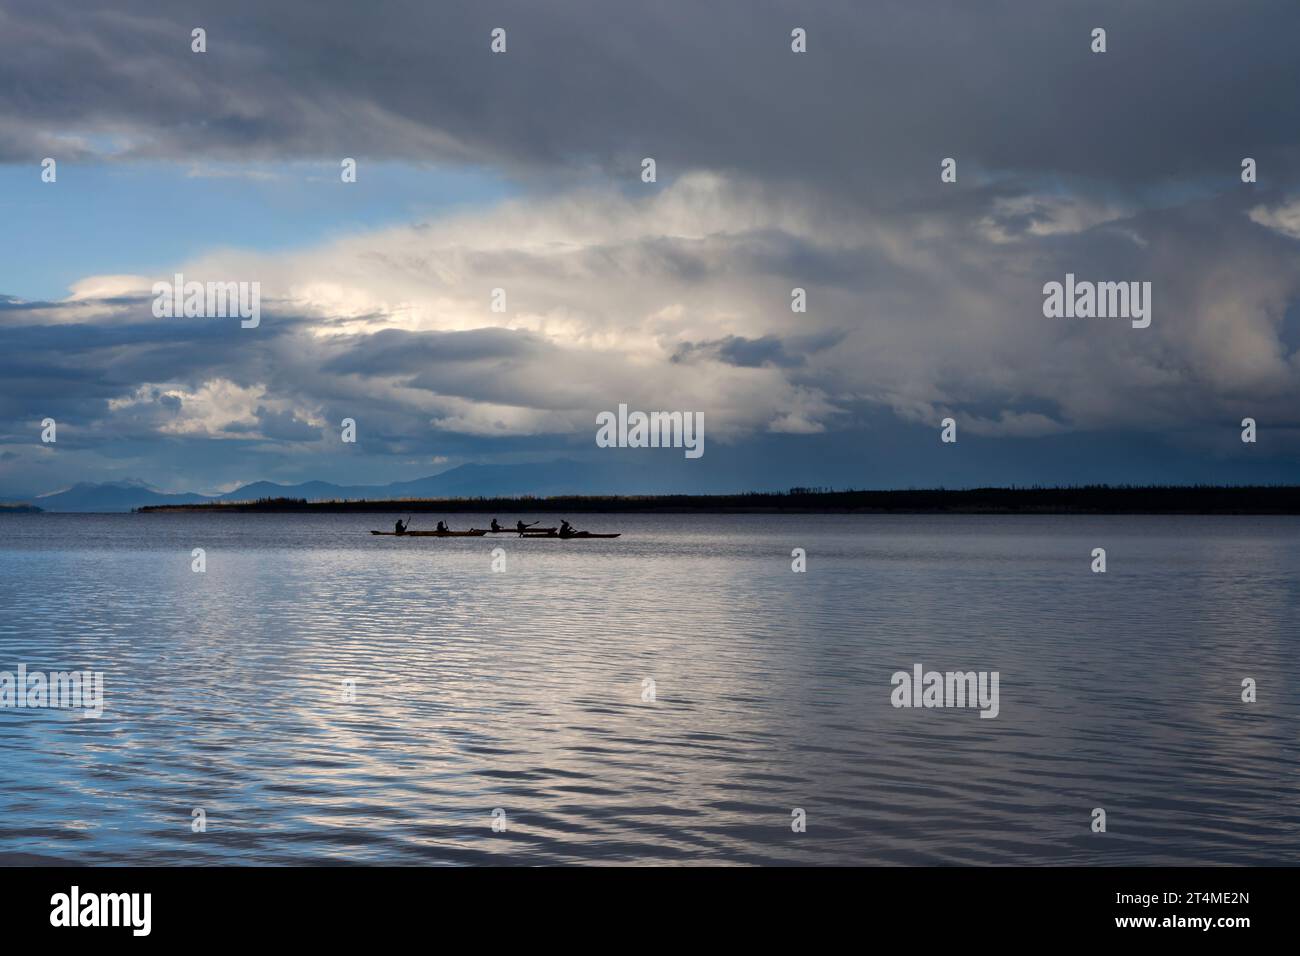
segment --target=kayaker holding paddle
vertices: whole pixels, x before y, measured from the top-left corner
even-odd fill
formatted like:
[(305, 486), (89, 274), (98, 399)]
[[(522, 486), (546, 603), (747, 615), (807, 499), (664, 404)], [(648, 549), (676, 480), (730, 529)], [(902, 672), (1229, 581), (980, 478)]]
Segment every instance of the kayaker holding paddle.
[(445, 521), (440, 520), (437, 525), (437, 531), (442, 532), (446, 532), (450, 530)]
[(534, 522), (530, 524), (526, 524), (520, 519), (517, 523), (516, 530), (522, 535), (526, 529), (534, 526), (540, 522)]
[(409, 517), (405, 523), (399, 518), (395, 523), (395, 534), (401, 535), (406, 533), (409, 525)]
[(558, 533), (560, 537), (572, 537), (576, 532), (576, 531), (565, 518), (562, 523)]

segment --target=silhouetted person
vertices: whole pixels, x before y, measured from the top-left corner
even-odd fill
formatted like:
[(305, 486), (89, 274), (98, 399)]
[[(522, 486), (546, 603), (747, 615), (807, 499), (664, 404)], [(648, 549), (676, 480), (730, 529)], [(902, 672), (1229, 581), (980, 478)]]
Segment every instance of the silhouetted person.
[(437, 531), (442, 532), (446, 532), (450, 530), (446, 523), (440, 520), (437, 525)]
[(569, 537), (575, 535), (575, 530), (567, 520), (563, 520), (558, 534), (562, 537)]
[(408, 525), (403, 523), (400, 519), (395, 522), (395, 533), (399, 535), (404, 534), (407, 532)]
[(493, 532), (504, 530), (498, 522), (496, 518), (493, 518), (490, 527)]
[(521, 534), (528, 528), (538, 524), (538, 522), (534, 522), (530, 524), (525, 524), (522, 520), (518, 520), (516, 525), (517, 531)]

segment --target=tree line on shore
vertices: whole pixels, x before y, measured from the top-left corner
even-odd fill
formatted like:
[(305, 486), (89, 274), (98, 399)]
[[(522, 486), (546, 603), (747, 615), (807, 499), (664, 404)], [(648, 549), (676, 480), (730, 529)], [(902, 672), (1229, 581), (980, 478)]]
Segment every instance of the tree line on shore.
[(1300, 514), (1300, 486), (1130, 486), (1090, 485), (1069, 487), (1021, 487), (960, 489), (834, 490), (795, 488), (785, 492), (754, 492), (708, 495), (629, 495), (361, 500), (312, 501), (292, 498), (264, 498), (252, 501), (140, 507), (139, 512), (193, 511), (291, 513), (458, 512), (511, 514), (518, 513), (599, 512), (828, 513), (1161, 514)]

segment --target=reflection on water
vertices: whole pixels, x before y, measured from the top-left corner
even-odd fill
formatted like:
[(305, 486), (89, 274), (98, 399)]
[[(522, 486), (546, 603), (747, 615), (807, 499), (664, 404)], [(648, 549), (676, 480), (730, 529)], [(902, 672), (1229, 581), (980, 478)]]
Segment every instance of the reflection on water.
[[(372, 538), (365, 529), (392, 525), (390, 516), (0, 516), (0, 670), (102, 669), (108, 703), (99, 721), (53, 710), (0, 710), (0, 860), (98, 863), (1029, 863), (1166, 864), (1300, 862), (1297, 755), (1300, 520), (1289, 518), (1150, 517), (582, 516), (581, 526), (626, 532), (614, 541)], [(889, 676), (916, 663), (939, 670), (999, 670), (1001, 715), (981, 721), (976, 710), (894, 710)], [(1090, 550), (1107, 548), (1108, 573), (1090, 574)], [(1091, 808), (1106, 808), (1108, 833), (1090, 833)], [(1258, 681), (1258, 703), (1240, 702), (1242, 677)], [(790, 572), (793, 547), (808, 550), (807, 574)], [(791, 832), (791, 809), (807, 810), (807, 833)], [(207, 573), (190, 571), (194, 547), (206, 549)], [(206, 811), (207, 832), (190, 832), (193, 809)], [(506, 550), (506, 572), (491, 572), (493, 547)], [(508, 830), (492, 832), (492, 809), (505, 810)], [(454, 528), (484, 523), (480, 516), (450, 516)], [(645, 679), (655, 681), (656, 701), (642, 702)], [(343, 701), (346, 679), (356, 680), (356, 702)]]

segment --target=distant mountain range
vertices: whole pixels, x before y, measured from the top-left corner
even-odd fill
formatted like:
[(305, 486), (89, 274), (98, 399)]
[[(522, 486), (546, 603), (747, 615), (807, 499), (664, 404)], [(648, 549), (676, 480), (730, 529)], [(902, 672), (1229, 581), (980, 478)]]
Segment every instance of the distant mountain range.
[(165, 494), (139, 481), (121, 481), (104, 483), (80, 483), (66, 490), (33, 498), (29, 502), (45, 511), (60, 512), (115, 512), (128, 511), (143, 504), (189, 504), (213, 500), (209, 497), (196, 494)]
[(132, 480), (101, 483), (80, 483), (68, 489), (28, 499), (30, 503), (48, 512), (124, 512), (147, 505), (188, 504), (219, 501), (249, 501), (264, 498), (298, 498), (312, 501), (444, 497), (503, 497), (601, 494), (616, 486), (625, 487), (638, 479), (624, 464), (595, 465), (564, 460), (542, 463), (510, 465), (465, 464), (430, 477), (378, 485), (338, 485), (322, 481), (288, 484), (260, 481), (245, 485), (223, 495), (209, 496), (193, 493), (167, 494), (141, 481)]

